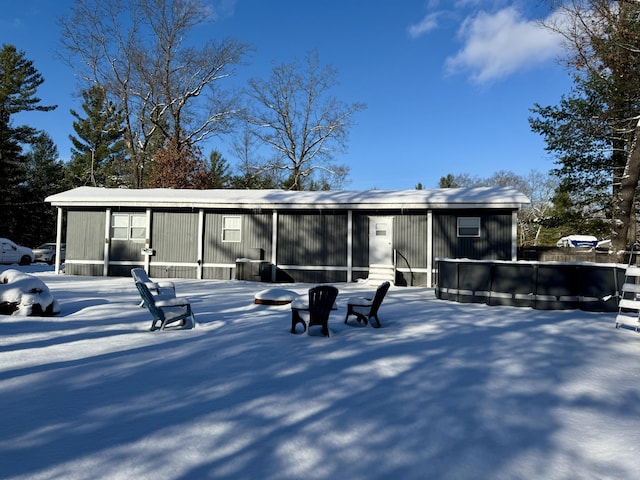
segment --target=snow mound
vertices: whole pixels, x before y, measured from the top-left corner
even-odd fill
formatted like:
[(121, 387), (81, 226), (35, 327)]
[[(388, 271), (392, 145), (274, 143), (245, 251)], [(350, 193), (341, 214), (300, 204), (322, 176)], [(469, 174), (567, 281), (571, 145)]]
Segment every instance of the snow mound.
[(17, 270), (10, 269), (0, 273), (0, 314), (6, 314), (30, 316), (43, 316), (56, 315), (60, 313), (60, 308), (58, 303), (52, 295), (44, 282), (35, 277)]

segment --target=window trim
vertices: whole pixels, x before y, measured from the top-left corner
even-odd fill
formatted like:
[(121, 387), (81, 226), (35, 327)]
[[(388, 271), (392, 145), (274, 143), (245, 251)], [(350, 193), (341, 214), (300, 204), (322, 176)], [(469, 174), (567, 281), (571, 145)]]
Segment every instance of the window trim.
[[(127, 213), (117, 212), (119, 213), (112, 213), (111, 216), (110, 235), (112, 240), (127, 241), (131, 241), (143, 243), (145, 242), (147, 229), (146, 222), (147, 224), (147, 217), (146, 213), (135, 212)], [(126, 228), (123, 221), (123, 225), (115, 225), (116, 219), (123, 219), (126, 218), (127, 222)], [(132, 233), (134, 229), (143, 231), (141, 236), (134, 236)], [(116, 237), (116, 232), (126, 229), (127, 232), (126, 237), (119, 234)], [(134, 219), (139, 219), (139, 222), (134, 223)]]
[[(240, 243), (242, 240), (242, 215), (223, 215), (222, 218), (221, 241), (225, 243)], [(232, 219), (237, 221), (237, 225), (229, 226), (226, 225), (227, 220), (231, 220)], [(237, 239), (233, 238), (234, 236), (230, 239), (227, 235), (229, 233), (234, 233), (237, 232)]]
[[(479, 238), (481, 235), (481, 217), (477, 216), (468, 216), (464, 217), (457, 217), (457, 238)], [(461, 233), (461, 230), (470, 230), (472, 229), (476, 229), (476, 233)], [(464, 225), (465, 221), (469, 224)]]

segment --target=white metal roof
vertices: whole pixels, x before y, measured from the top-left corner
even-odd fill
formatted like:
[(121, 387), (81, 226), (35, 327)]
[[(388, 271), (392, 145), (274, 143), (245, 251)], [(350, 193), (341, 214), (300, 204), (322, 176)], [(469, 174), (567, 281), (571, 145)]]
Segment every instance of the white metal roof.
[(94, 187), (81, 187), (46, 197), (46, 201), (57, 207), (133, 207), (156, 208), (160, 207), (173, 208), (235, 208), (258, 209), (263, 208), (286, 209), (392, 209), (471, 208), (516, 209), (531, 202), (526, 196), (513, 188), (503, 187), (448, 188), (440, 189), (414, 190), (317, 191), (252, 190), (215, 189), (209, 190), (173, 189), (113, 189)]

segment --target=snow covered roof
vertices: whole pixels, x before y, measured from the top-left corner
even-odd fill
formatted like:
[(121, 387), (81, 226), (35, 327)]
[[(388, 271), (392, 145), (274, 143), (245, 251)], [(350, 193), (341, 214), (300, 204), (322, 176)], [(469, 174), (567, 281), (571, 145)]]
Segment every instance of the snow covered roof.
[(448, 188), (440, 189), (414, 190), (318, 191), (250, 190), (217, 189), (207, 190), (175, 189), (114, 189), (91, 187), (81, 187), (47, 197), (46, 201), (57, 207), (118, 207), (225, 208), (245, 208), (249, 209), (264, 208), (287, 209), (389, 209), (466, 208), (517, 209), (530, 202), (526, 196), (513, 188), (503, 187)]

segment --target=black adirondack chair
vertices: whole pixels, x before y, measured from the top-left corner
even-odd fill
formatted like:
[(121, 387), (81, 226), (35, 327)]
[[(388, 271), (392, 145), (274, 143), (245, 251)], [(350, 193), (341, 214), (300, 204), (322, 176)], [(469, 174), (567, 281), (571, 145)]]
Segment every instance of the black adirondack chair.
[(381, 328), (381, 323), (378, 317), (378, 311), (381, 304), (390, 287), (390, 282), (383, 282), (377, 289), (374, 298), (355, 298), (348, 301), (346, 317), (344, 323), (348, 324), (349, 316), (353, 315), (356, 317), (357, 321), (366, 325), (370, 322), (374, 328)]
[[(296, 333), (296, 327), (298, 323), (302, 324), (304, 328), (303, 333), (313, 326), (321, 326), (322, 335), (330, 336), (330, 332), (328, 324), (330, 313), (333, 308), (339, 291), (336, 287), (325, 285), (321, 285), (309, 289), (308, 296), (308, 305), (303, 305), (293, 302), (291, 307), (292, 313), (292, 320), (291, 333)], [(306, 321), (301, 314), (308, 317), (308, 321)]]

